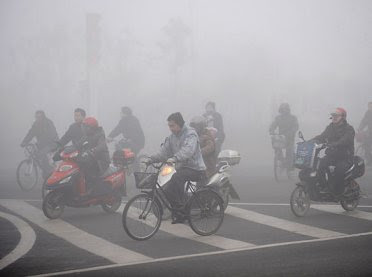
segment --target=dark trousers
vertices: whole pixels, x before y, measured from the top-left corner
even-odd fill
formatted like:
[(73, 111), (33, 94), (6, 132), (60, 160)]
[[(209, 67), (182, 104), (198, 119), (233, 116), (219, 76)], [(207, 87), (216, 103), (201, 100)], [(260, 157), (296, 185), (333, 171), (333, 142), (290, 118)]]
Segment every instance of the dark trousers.
[(330, 189), (332, 190), (334, 194), (339, 195), (343, 193), (344, 191), (345, 186), (344, 181), (345, 173), (350, 167), (352, 163), (349, 159), (336, 159), (332, 157), (328, 156), (325, 156), (320, 162), (320, 167), (319, 167), (321, 175), (324, 176), (327, 171), (329, 166), (335, 166), (333, 177), (328, 180), (328, 184), (330, 185)]
[(183, 203), (184, 193), (184, 187), (186, 182), (189, 181), (197, 182), (201, 180), (202, 180), (205, 175), (205, 171), (199, 171), (192, 169), (184, 167), (183, 168), (177, 169), (176, 173), (172, 176), (171, 180), (167, 183), (164, 189), (166, 194), (170, 201), (172, 206), (175, 206), (180, 205)]

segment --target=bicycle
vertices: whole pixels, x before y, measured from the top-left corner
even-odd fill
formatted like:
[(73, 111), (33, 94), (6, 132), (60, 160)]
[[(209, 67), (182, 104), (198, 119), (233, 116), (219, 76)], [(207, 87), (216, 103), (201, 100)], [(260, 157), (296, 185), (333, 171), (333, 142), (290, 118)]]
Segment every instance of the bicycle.
[(29, 191), (33, 189), (38, 183), (39, 179), (39, 170), (40, 166), (36, 154), (38, 150), (36, 144), (30, 143), (24, 147), (24, 151), (27, 158), (21, 161), (17, 168), (16, 172), (17, 182), (21, 189), (25, 191)]
[(164, 206), (171, 211), (173, 216), (182, 216), (189, 224), (192, 230), (197, 234), (203, 236), (208, 236), (216, 233), (222, 224), (224, 217), (224, 208), (223, 201), (218, 193), (207, 187), (199, 187), (191, 182), (186, 182), (186, 190), (187, 194), (184, 194), (184, 203), (180, 208), (176, 208), (169, 204), (171, 202), (169, 197), (157, 181), (159, 174), (162, 174), (162, 170), (168, 170), (170, 167), (163, 167), (166, 163), (152, 163), (151, 166), (156, 169), (156, 173), (149, 173), (146, 166), (145, 172), (134, 172), (136, 187), (141, 189), (141, 193), (135, 196), (128, 201), (124, 209), (122, 216), (122, 221), (123, 227), (128, 236), (135, 240), (141, 241), (146, 240), (154, 236), (159, 229), (162, 221), (163, 207)]

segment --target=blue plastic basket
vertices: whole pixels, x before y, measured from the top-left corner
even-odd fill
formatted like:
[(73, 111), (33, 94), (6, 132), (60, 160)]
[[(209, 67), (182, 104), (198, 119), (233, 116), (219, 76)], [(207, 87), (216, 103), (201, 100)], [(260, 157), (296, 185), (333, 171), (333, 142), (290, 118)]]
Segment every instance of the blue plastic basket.
[(306, 169), (307, 168), (312, 169), (314, 164), (315, 153), (316, 147), (315, 143), (311, 142), (299, 142), (301, 143), (297, 143), (297, 147), (294, 164), (296, 168), (302, 169)]

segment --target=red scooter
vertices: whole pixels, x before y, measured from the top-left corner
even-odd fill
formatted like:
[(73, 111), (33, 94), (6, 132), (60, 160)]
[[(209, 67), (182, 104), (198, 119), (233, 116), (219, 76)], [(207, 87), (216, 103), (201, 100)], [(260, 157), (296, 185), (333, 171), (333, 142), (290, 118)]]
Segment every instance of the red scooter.
[(70, 146), (59, 150), (57, 153), (62, 161), (61, 163), (48, 179), (44, 187), (48, 192), (44, 198), (42, 207), (45, 216), (51, 219), (57, 219), (62, 215), (65, 206), (80, 208), (84, 207), (88, 207), (92, 205), (100, 205), (106, 213), (114, 213), (120, 207), (123, 193), (125, 192), (126, 180), (125, 171), (128, 165), (134, 161), (135, 157), (134, 153), (128, 149), (119, 150), (114, 152), (113, 157), (113, 162), (101, 178), (104, 182), (100, 185), (107, 187), (104, 189), (111, 191), (98, 196), (87, 194), (87, 186), (85, 176), (78, 163), (79, 152), (75, 147)]

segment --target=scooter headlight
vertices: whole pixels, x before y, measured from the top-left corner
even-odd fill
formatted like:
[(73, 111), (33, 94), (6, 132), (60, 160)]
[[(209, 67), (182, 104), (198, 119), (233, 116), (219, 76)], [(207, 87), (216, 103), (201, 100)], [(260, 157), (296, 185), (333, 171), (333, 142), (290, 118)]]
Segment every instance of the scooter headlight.
[(161, 172), (161, 176), (166, 176), (172, 173), (174, 169), (172, 168), (174, 167), (166, 166), (164, 167), (163, 168)]
[(68, 171), (72, 169), (72, 165), (62, 165), (59, 169), (58, 171), (60, 172), (64, 172)]

